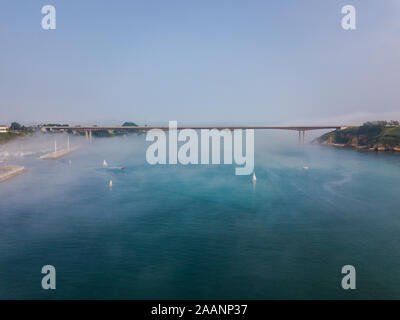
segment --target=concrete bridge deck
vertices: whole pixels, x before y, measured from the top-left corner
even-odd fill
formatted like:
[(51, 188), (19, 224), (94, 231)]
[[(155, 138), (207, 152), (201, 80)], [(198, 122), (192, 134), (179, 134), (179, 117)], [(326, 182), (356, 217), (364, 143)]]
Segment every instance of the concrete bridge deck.
[[(305, 137), (305, 131), (316, 130), (326, 130), (331, 129), (336, 130), (342, 128), (342, 126), (178, 126), (176, 130), (192, 129), (196, 130), (205, 129), (211, 130), (212, 129), (223, 130), (225, 129), (230, 130), (243, 129), (266, 130), (287, 130), (298, 131), (299, 135), (299, 143), (304, 143)], [(98, 126), (56, 126), (52, 127), (42, 127), (42, 130), (49, 131), (59, 131), (63, 132), (67, 131), (80, 132), (85, 132), (90, 144), (92, 140), (92, 132), (97, 131), (105, 131), (109, 130), (114, 131), (120, 131), (124, 132), (133, 131), (148, 131), (154, 129), (159, 129), (165, 131), (171, 130), (172, 129), (168, 126)]]
[[(339, 129), (343, 126), (178, 126), (176, 130), (191, 129), (216, 129), (221, 130), (226, 129), (230, 130), (241, 129), (270, 130), (283, 130), (306, 131), (312, 130), (335, 129)], [(166, 130), (170, 130), (169, 126), (101, 126), (73, 126), (69, 127), (63, 126), (59, 126), (55, 127), (42, 127), (42, 129), (50, 130), (55, 131), (65, 131), (69, 130), (74, 131), (101, 131), (112, 130), (131, 131), (135, 131), (139, 130), (146, 131), (154, 129)]]

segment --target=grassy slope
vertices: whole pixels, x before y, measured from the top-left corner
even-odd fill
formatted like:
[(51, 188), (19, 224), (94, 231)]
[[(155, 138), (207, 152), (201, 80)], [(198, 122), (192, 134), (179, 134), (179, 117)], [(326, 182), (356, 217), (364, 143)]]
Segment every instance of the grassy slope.
[(362, 126), (358, 127), (350, 127), (325, 134), (317, 139), (317, 143), (334, 144), (342, 144), (350, 146), (361, 146), (376, 147), (383, 146), (389, 148), (396, 147), (400, 147), (400, 127), (369, 126)]

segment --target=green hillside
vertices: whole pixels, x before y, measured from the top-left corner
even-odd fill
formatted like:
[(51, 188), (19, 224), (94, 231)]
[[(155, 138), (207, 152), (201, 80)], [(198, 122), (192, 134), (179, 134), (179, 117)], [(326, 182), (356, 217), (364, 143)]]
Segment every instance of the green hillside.
[(360, 149), (367, 149), (371, 151), (400, 151), (400, 127), (398, 122), (375, 121), (377, 122), (369, 122), (365, 123), (361, 126), (355, 127), (346, 127), (326, 134), (316, 139), (315, 143), (345, 147), (352, 147)]

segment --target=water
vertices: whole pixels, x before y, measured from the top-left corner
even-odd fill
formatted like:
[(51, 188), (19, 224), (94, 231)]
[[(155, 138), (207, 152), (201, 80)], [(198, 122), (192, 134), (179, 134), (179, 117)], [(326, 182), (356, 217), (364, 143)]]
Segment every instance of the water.
[[(400, 179), (400, 157), (387, 154), (374, 154), (316, 146), (298, 147), (282, 138), (276, 143), (270, 143), (277, 137), (267, 133), (256, 133), (256, 185), (251, 184), (251, 176), (234, 176), (234, 166), (151, 166), (145, 163), (145, 146), (144, 136), (106, 139), (95, 139), (95, 143), (57, 161), (38, 160), (36, 155), (13, 159), (12, 163), (25, 165), (28, 170), (25, 174), (0, 185), (0, 298), (49, 299), (273, 299), (338, 299), (400, 298), (400, 213), (399, 209)], [(41, 267), (47, 264), (55, 265), (57, 272), (57, 289), (45, 291), (41, 287)], [(341, 287), (341, 267), (348, 264), (354, 265), (357, 272), (357, 289), (345, 291)], [(125, 170), (101, 168), (104, 159), (112, 166), (125, 166)], [(109, 188), (109, 180), (113, 180), (113, 189)]]

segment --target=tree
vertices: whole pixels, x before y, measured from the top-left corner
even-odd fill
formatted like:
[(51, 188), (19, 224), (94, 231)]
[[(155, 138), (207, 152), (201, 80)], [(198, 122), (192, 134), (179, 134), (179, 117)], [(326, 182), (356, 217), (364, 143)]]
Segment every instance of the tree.
[(21, 130), (22, 128), (22, 127), (19, 123), (15, 122), (12, 122), (10, 128), (10, 130)]
[(133, 122), (125, 122), (121, 125), (125, 127), (126, 126), (139, 126)]
[(68, 124), (62, 124), (51, 123), (47, 124), (44, 124), (44, 126), (51, 127), (67, 127), (70, 125)]

